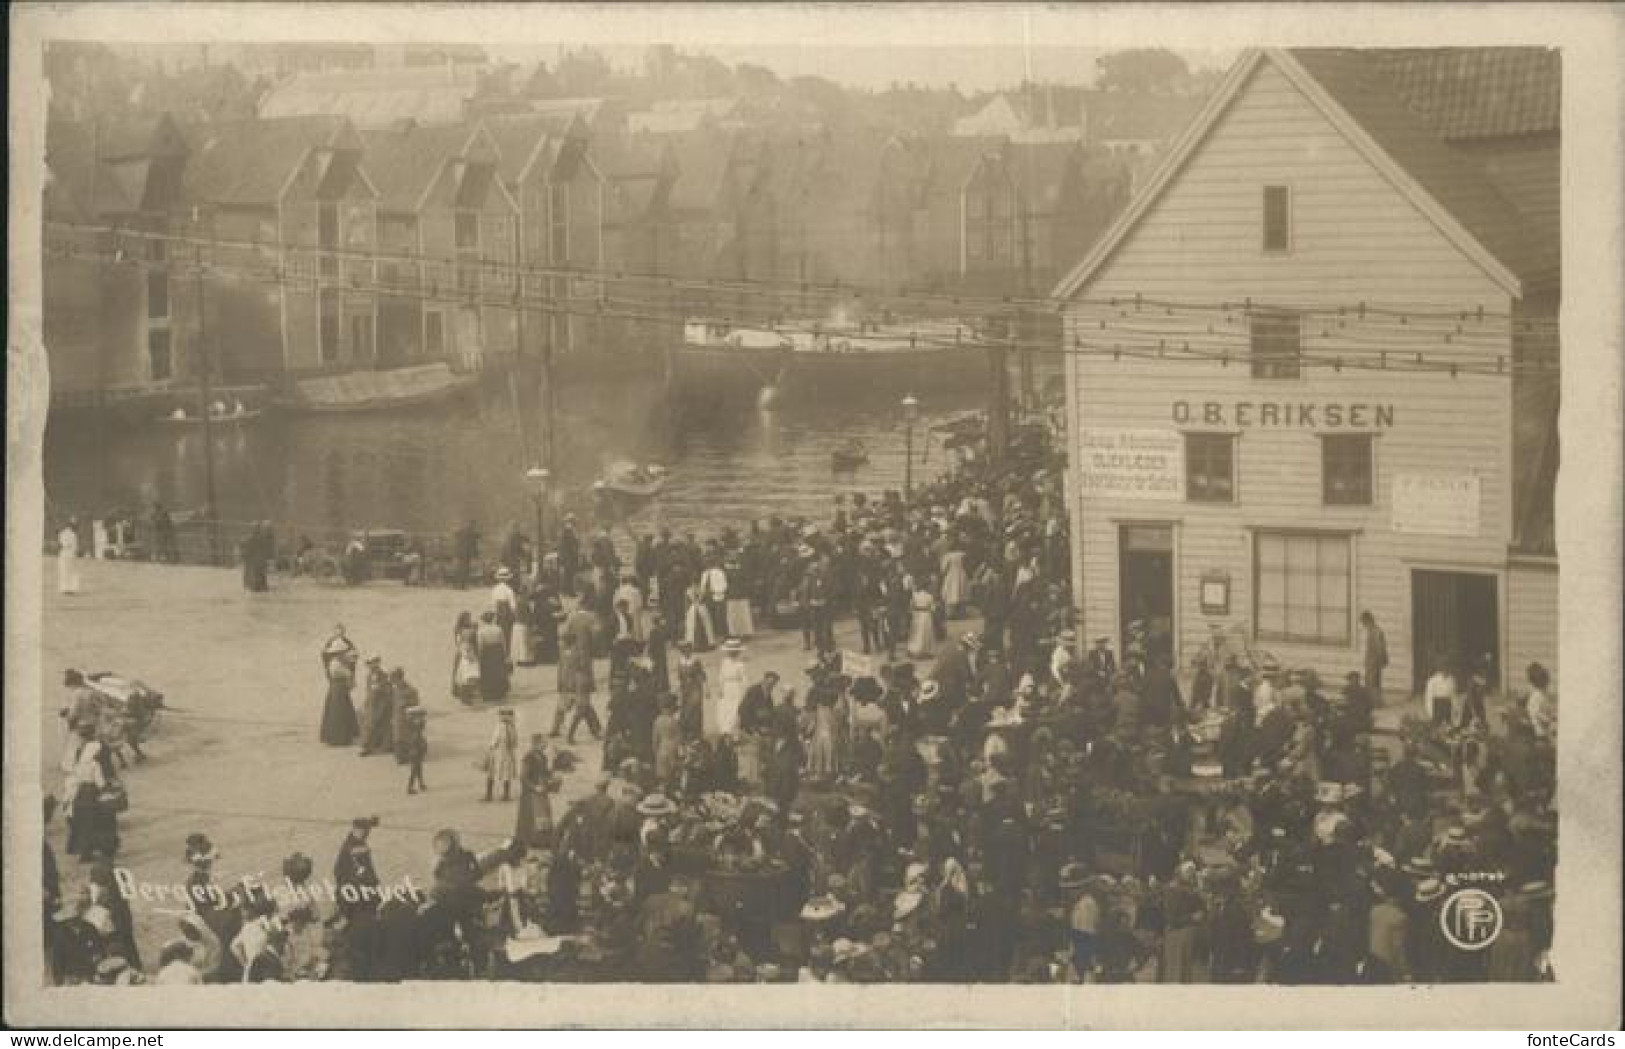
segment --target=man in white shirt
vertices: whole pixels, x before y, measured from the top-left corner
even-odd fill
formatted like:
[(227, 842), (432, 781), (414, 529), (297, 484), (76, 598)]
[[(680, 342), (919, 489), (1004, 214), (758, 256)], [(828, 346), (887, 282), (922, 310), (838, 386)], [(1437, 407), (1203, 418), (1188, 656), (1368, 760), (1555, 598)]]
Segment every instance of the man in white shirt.
[(1424, 690), (1424, 713), (1434, 725), (1449, 726), (1452, 722), (1457, 691), (1455, 678), (1449, 671), (1447, 665), (1441, 660), (1436, 665), (1436, 670), (1427, 681)]
[(701, 575), (699, 582), (700, 593), (711, 623), (714, 636), (722, 636), (726, 629), (726, 603), (728, 592), (728, 579), (720, 560), (713, 560)]
[(1055, 684), (1064, 689), (1069, 682), (1071, 668), (1075, 658), (1073, 650), (1077, 640), (1075, 630), (1065, 629), (1057, 638), (1050, 662), (1050, 673)]

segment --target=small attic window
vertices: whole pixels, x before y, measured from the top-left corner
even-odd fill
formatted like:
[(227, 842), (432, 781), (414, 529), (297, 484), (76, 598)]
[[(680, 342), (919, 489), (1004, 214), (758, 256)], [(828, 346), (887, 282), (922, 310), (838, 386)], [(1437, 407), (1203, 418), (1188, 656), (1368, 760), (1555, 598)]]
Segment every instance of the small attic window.
[(1280, 185), (1272, 185), (1263, 187), (1263, 224), (1262, 247), (1265, 252), (1286, 252), (1290, 245), (1290, 198), (1288, 187)]

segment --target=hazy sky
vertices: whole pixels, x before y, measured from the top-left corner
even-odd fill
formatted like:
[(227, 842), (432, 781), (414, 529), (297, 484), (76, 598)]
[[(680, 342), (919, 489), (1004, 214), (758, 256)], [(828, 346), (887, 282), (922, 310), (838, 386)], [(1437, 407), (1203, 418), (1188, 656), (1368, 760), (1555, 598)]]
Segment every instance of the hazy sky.
[[(955, 83), (965, 92), (1001, 88), (1020, 83), (1029, 73), (1036, 80), (1087, 85), (1094, 80), (1096, 58), (1112, 49), (1076, 46), (971, 45), (967, 46), (895, 45), (882, 46), (840, 45), (721, 44), (686, 43), (678, 46), (679, 51), (709, 53), (731, 66), (744, 61), (761, 65), (784, 77), (818, 75), (848, 86), (879, 89), (898, 82), (940, 87)], [(493, 56), (528, 62), (542, 59), (551, 65), (561, 50), (560, 46), (510, 45), (488, 45)], [(617, 68), (637, 69), (642, 63), (643, 45), (593, 44)], [(1235, 51), (1178, 51), (1193, 68), (1224, 68), (1234, 59)]]

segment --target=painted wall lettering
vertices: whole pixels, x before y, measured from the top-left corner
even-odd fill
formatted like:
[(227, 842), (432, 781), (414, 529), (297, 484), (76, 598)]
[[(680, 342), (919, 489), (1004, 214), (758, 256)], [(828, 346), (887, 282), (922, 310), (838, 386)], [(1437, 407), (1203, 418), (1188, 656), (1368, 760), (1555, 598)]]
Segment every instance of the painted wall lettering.
[(1188, 425), (1198, 419), (1204, 427), (1227, 427), (1240, 429), (1273, 427), (1316, 430), (1348, 428), (1358, 430), (1386, 429), (1395, 426), (1396, 412), (1392, 404), (1293, 402), (1201, 402), (1173, 401), (1171, 405), (1171, 419), (1177, 425)]

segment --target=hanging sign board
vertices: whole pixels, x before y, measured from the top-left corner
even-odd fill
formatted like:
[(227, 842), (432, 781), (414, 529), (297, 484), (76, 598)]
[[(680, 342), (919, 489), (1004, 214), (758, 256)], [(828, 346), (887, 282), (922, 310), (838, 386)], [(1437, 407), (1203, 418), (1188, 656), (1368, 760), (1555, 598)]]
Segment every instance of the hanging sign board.
[(1393, 478), (1391, 523), (1394, 531), (1399, 533), (1474, 538), (1480, 535), (1481, 482), (1475, 474), (1438, 474), (1400, 473)]
[(1182, 436), (1176, 431), (1147, 430), (1086, 429), (1080, 435), (1077, 475), (1080, 498), (1107, 497), (1138, 500), (1177, 501), (1184, 498), (1184, 452)]

